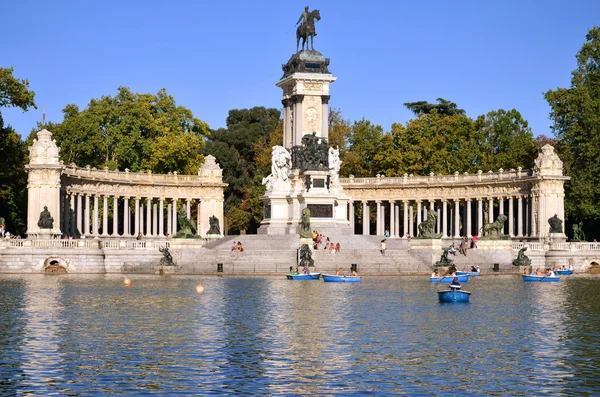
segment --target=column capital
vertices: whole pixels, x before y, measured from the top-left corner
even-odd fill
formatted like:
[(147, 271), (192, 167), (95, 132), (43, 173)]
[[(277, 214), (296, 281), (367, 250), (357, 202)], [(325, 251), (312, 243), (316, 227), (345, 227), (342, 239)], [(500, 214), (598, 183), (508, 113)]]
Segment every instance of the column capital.
[(328, 104), (329, 101), (331, 96), (329, 95), (321, 95), (321, 98), (322, 104)]
[(474, 199), (470, 198), (465, 198), (464, 201), (466, 202), (470, 202)]

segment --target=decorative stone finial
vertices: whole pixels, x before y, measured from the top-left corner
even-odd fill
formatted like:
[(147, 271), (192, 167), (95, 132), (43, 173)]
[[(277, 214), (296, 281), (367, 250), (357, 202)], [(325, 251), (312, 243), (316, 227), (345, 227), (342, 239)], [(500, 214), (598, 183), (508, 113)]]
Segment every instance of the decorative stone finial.
[(554, 151), (554, 147), (548, 144), (547, 144), (542, 147), (542, 151), (535, 160), (533, 169), (536, 174), (541, 175), (563, 175), (563, 163), (558, 156)]

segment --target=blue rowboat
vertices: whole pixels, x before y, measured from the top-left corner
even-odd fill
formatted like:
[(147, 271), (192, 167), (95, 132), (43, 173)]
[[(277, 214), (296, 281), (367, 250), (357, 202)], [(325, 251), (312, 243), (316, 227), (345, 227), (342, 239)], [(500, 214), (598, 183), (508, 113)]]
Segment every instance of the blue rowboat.
[(464, 271), (457, 271), (456, 274), (459, 275), (477, 276), (480, 276), (480, 272)]
[(523, 281), (530, 282), (558, 282), (560, 279), (560, 277), (556, 276), (553, 277), (547, 276), (525, 275), (522, 275), (523, 279)]
[(553, 272), (557, 275), (571, 275), (573, 274), (573, 270), (557, 270)]
[(340, 282), (357, 283), (361, 281), (361, 276), (340, 276), (323, 274), (322, 276), (324, 282)]
[(287, 274), (286, 276), (288, 280), (318, 280), (320, 277), (321, 273), (311, 273), (309, 274)]
[(446, 290), (438, 291), (438, 297), (440, 302), (469, 302), (470, 297), (471, 293), (470, 292), (456, 289), (453, 290), (451, 289)]
[(446, 276), (437, 278), (435, 277), (430, 277), (431, 282), (438, 283), (448, 283), (452, 282), (455, 277), (458, 279), (458, 282), (468, 282), (469, 280), (469, 275), (457, 275), (455, 276)]

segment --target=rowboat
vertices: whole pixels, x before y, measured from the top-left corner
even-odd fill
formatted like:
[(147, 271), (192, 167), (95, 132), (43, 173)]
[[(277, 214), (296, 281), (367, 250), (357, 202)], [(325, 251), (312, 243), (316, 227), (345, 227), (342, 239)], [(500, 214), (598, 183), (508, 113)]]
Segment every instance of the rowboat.
[(457, 271), (456, 274), (459, 275), (477, 276), (480, 276), (480, 272), (479, 271), (475, 272), (471, 271)]
[(436, 278), (438, 277), (430, 277), (431, 282), (438, 283), (448, 283), (452, 282), (454, 278), (458, 278), (458, 282), (468, 282), (469, 280), (469, 275), (458, 275), (454, 276), (447, 276)]
[(286, 276), (288, 280), (318, 280), (320, 277), (321, 273), (311, 273), (309, 274), (287, 274)]
[(560, 277), (556, 276), (553, 277), (547, 276), (527, 275), (522, 275), (523, 279), (523, 281), (530, 282), (558, 282), (560, 279)]
[(322, 275), (324, 283), (325, 282), (341, 282), (356, 283), (361, 281), (361, 276), (344, 276), (330, 275), (324, 274)]
[(557, 270), (553, 272), (557, 275), (571, 275), (573, 274), (573, 270), (569, 270), (565, 269), (563, 270)]
[(450, 289), (438, 291), (438, 297), (440, 302), (469, 302), (470, 297), (471, 293), (470, 292), (456, 289)]

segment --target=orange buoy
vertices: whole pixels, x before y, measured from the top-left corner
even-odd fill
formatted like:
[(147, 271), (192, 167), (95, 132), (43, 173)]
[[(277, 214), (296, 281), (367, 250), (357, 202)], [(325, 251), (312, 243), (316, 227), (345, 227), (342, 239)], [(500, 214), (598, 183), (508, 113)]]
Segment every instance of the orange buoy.
[(130, 286), (131, 284), (131, 280), (127, 278), (125, 278), (124, 281), (124, 286)]
[(202, 280), (200, 280), (197, 285), (196, 288), (197, 293), (203, 293), (205, 288), (204, 288)]

